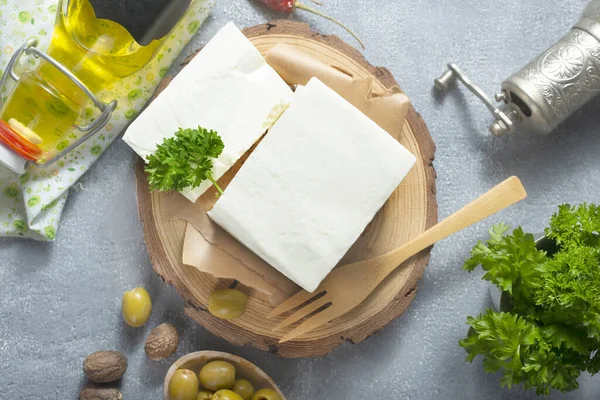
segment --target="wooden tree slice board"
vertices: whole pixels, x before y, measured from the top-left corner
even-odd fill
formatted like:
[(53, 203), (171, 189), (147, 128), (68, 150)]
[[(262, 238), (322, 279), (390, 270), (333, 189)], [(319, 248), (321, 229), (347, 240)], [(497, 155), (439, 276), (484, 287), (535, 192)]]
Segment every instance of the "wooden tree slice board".
[[(366, 301), (353, 311), (293, 341), (281, 344), (277, 343), (286, 331), (273, 332), (278, 320), (269, 320), (265, 317), (273, 308), (266, 300), (251, 295), (245, 315), (233, 321), (219, 320), (206, 311), (209, 293), (229, 282), (223, 282), (190, 266), (182, 265), (181, 258), (186, 221), (163, 218), (162, 212), (167, 196), (157, 192), (149, 193), (142, 162), (136, 168), (138, 203), (150, 260), (157, 274), (174, 286), (184, 300), (186, 314), (216, 335), (238, 345), (249, 345), (287, 357), (308, 357), (325, 355), (345, 341), (359, 343), (379, 330), (406, 310), (415, 296), (418, 282), (429, 259), (429, 250), (424, 251), (409, 260), (386, 280)], [(411, 106), (400, 142), (418, 158), (417, 164), (373, 220), (354, 247), (354, 251), (363, 259), (371, 258), (396, 248), (437, 222), (437, 207), (435, 189), (435, 172), (432, 165), (435, 151), (435, 146), (423, 120)], [(334, 36), (324, 36), (311, 31), (307, 24), (290, 21), (274, 21), (269, 23), (245, 29), (244, 33), (263, 54), (278, 43), (287, 43), (356, 78), (375, 76), (374, 91), (381, 92), (398, 85), (388, 69), (372, 67), (358, 51)]]

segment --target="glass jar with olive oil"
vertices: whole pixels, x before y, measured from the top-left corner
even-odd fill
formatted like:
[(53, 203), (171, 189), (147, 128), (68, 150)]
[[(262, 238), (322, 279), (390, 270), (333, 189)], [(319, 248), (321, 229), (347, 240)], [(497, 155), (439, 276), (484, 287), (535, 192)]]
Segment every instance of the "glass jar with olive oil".
[[(36, 49), (37, 42), (31, 41), (26, 44), (13, 56), (0, 83), (0, 89), (9, 77), (16, 81), (16, 85), (0, 109), (0, 143), (22, 158), (40, 165), (49, 164), (102, 128), (108, 121), (116, 105), (115, 101), (105, 103), (95, 96), (119, 79), (135, 73), (141, 69), (154, 57), (167, 34), (187, 9), (192, 0), (149, 0), (141, 2), (137, 0), (60, 0), (53, 35), (46, 54)], [(13, 70), (22, 54), (33, 55), (41, 59), (38, 67), (34, 70), (23, 72), (19, 77)], [(68, 149), (57, 149), (57, 144), (75, 130), (79, 138)], [(97, 108), (94, 121), (82, 127), (91, 103)]]

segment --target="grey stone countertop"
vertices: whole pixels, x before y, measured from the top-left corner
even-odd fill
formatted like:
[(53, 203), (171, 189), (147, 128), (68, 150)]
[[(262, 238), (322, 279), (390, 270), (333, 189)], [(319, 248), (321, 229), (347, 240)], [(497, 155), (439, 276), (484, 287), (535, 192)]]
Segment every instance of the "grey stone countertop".
[[(0, 399), (75, 399), (85, 381), (81, 369), (83, 357), (96, 350), (114, 348), (129, 356), (129, 369), (119, 386), (127, 399), (160, 399), (164, 374), (175, 356), (161, 363), (147, 360), (142, 346), (150, 328), (167, 320), (177, 325), (182, 337), (177, 356), (203, 349), (222, 350), (246, 357), (271, 375), (291, 400), (352, 399), (534, 399), (532, 391), (500, 389), (497, 376), (483, 373), (480, 357), (472, 364), (465, 362), (466, 352), (456, 344), (467, 333), (466, 316), (480, 313), (490, 305), (487, 286), (479, 273), (467, 274), (461, 267), (475, 241), (486, 238), (490, 223), (501, 221), (539, 233), (559, 203), (598, 202), (600, 183), (600, 144), (598, 112), (599, 97), (549, 137), (516, 136), (505, 139), (492, 139), (486, 130), (490, 120), (487, 110), (464, 88), (439, 101), (432, 93), (432, 79), (440, 74), (448, 61), (458, 62), (490, 95), (497, 91), (502, 81), (567, 32), (583, 9), (587, 0), (517, 0), (495, 1), (467, 0), (381, 0), (323, 0), (326, 11), (344, 21), (363, 38), (367, 46), (365, 55), (372, 64), (389, 67), (424, 118), (438, 147), (435, 162), (440, 219), (445, 217), (508, 176), (519, 175), (530, 194), (527, 200), (434, 246), (431, 260), (419, 285), (416, 298), (408, 311), (380, 332), (359, 345), (347, 343), (323, 358), (288, 360), (251, 348), (237, 348), (213, 336), (184, 315), (182, 303), (176, 292), (155, 276), (149, 263), (136, 206), (133, 168), (136, 156), (118, 140), (72, 191), (55, 244), (16, 240), (0, 240)], [(276, 17), (246, 0), (221, 0), (186, 53), (206, 43), (225, 22), (232, 20), (240, 27), (251, 26)], [(148, 326), (136, 330), (124, 326), (119, 312), (122, 292), (141, 284), (149, 290), (155, 305)], [(579, 391), (564, 395), (552, 392), (551, 399), (600, 399), (600, 379), (583, 374)], [(337, 34), (352, 44), (352, 37), (331, 23), (298, 10), (292, 18), (309, 22), (318, 32)]]

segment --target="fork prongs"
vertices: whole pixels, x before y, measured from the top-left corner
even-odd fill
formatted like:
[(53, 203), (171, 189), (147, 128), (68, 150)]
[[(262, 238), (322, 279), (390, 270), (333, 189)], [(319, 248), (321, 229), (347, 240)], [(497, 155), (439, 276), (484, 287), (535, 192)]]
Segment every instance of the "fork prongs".
[(273, 310), (268, 316), (269, 319), (282, 314), (298, 307), (307, 302), (313, 298), (319, 296), (324, 291), (320, 290), (310, 293), (304, 290), (302, 290), (297, 293), (285, 301)]
[(279, 343), (282, 343), (290, 341), (305, 333), (313, 330), (327, 323), (336, 318), (345, 312), (339, 312), (338, 308), (333, 303), (332, 305), (320, 312), (312, 316), (302, 323), (297, 327), (287, 334), (280, 339)]
[(305, 306), (306, 307), (301, 308), (281, 322), (278, 326), (273, 329), (276, 331), (278, 331), (298, 321), (303, 318), (308, 316), (318, 310), (330, 303), (329, 296), (326, 295)]

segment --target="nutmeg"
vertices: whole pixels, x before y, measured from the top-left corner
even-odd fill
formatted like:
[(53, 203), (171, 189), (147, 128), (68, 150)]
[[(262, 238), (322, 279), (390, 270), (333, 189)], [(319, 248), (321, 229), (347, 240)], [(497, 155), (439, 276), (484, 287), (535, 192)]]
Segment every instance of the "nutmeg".
[(121, 393), (118, 389), (92, 385), (86, 385), (80, 393), (79, 400), (122, 400), (123, 397)]
[(177, 349), (179, 342), (179, 336), (175, 327), (171, 324), (167, 323), (163, 323), (151, 331), (145, 343), (145, 351), (148, 357), (153, 360), (161, 360), (167, 358), (173, 354), (174, 354)]
[(90, 354), (84, 361), (83, 366), (84, 372), (89, 379), (95, 382), (100, 383), (112, 382), (120, 379), (127, 369), (127, 358), (119, 352), (110, 350), (112, 351), (101, 351)]

